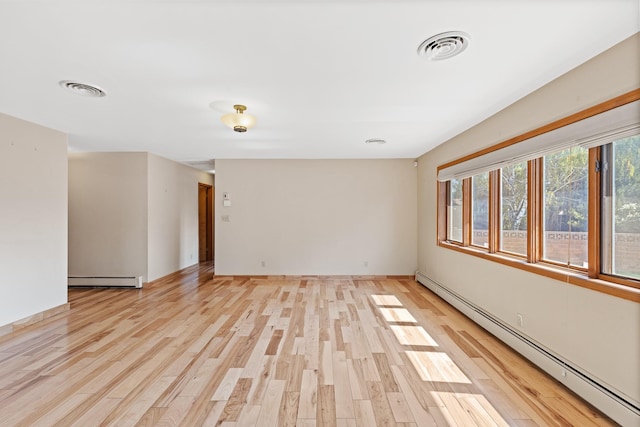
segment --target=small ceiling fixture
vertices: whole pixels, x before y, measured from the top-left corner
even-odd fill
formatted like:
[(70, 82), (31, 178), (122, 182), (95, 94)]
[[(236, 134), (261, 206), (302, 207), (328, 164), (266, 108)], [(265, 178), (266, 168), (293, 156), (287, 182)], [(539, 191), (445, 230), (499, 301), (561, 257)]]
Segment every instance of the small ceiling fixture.
[(469, 46), (469, 35), (460, 31), (452, 31), (448, 32), (442, 33), (433, 36), (421, 43), (418, 49), (418, 55), (423, 56), (429, 60), (445, 60), (457, 55), (464, 51)]
[(256, 118), (253, 116), (248, 114), (244, 114), (245, 109), (246, 111), (246, 106), (242, 105), (234, 105), (235, 113), (226, 114), (221, 117), (221, 121), (226, 125), (231, 128), (236, 132), (246, 132), (250, 128), (254, 126), (256, 122)]
[(69, 80), (64, 80), (59, 82), (59, 85), (69, 91), (78, 95), (89, 97), (95, 97), (97, 98), (106, 96), (106, 92), (97, 86), (91, 85)]
[(387, 141), (381, 138), (370, 138), (372, 139), (368, 139), (364, 142), (367, 144), (385, 144)]

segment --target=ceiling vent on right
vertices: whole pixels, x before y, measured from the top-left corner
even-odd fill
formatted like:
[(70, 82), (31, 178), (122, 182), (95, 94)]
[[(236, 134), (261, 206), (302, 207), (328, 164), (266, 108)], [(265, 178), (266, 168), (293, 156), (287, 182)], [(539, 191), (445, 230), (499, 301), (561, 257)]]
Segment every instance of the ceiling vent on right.
[(431, 37), (420, 44), (418, 48), (418, 55), (424, 57), (429, 60), (443, 60), (451, 58), (463, 52), (469, 46), (469, 35), (460, 31), (453, 31), (449, 32), (441, 33)]

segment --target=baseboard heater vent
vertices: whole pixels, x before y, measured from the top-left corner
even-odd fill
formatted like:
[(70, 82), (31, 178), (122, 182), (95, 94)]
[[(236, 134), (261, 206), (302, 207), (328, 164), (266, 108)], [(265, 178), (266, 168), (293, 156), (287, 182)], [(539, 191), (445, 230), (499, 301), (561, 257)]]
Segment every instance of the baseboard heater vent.
[[(423, 273), (418, 271), (415, 276), (415, 280), (434, 292), (458, 309), (471, 319), (508, 344), (525, 357), (612, 418), (623, 425), (627, 425), (630, 420), (637, 422), (640, 416), (640, 407), (634, 402), (599, 381), (561, 357), (484, 310), (446, 287), (433, 280)], [(567, 381), (560, 372), (571, 373), (578, 381)]]
[(100, 276), (88, 276), (84, 277), (76, 276), (70, 276), (68, 279), (68, 287), (107, 287), (130, 288), (136, 288), (138, 289), (143, 287), (142, 276), (126, 276), (128, 277), (120, 276), (116, 277)]

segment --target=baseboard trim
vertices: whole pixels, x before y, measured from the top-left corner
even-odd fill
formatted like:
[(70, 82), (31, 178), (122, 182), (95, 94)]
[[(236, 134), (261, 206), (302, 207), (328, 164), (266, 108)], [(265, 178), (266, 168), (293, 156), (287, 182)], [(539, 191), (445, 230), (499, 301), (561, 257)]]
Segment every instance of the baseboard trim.
[(68, 276), (68, 287), (112, 287), (135, 288), (142, 288), (143, 284), (141, 276), (93, 276), (89, 277), (79, 276)]
[(414, 275), (214, 275), (214, 279), (225, 280), (245, 280), (249, 279), (254, 280), (410, 280), (414, 280)]
[(6, 335), (29, 326), (70, 310), (70, 303), (66, 303), (40, 312), (8, 324), (0, 327), (0, 336)]
[(640, 419), (640, 407), (628, 397), (600, 381), (568, 360), (557, 354), (536, 341), (497, 318), (465, 298), (443, 285), (435, 281), (422, 272), (418, 271), (415, 276), (415, 280), (438, 295), (466, 316), (502, 341), (571, 390), (596, 407), (621, 425), (635, 425)]

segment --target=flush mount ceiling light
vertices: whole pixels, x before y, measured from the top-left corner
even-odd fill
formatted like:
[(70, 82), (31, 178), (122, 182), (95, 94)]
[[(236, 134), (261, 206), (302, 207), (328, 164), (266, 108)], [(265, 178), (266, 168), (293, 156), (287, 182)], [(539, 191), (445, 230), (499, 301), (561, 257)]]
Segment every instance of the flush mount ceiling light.
[(438, 34), (422, 42), (418, 48), (418, 55), (424, 57), (429, 60), (443, 60), (451, 58), (461, 53), (468, 47), (469, 41), (469, 35), (460, 31), (452, 31)]
[(106, 96), (106, 92), (97, 86), (91, 85), (69, 80), (64, 80), (59, 82), (59, 85), (65, 89), (75, 94), (87, 97), (95, 97), (97, 98)]
[(246, 132), (250, 128), (254, 126), (256, 122), (256, 118), (254, 116), (244, 113), (246, 106), (242, 105), (234, 105), (235, 113), (227, 114), (221, 117), (221, 121), (226, 125), (231, 128), (236, 132)]

